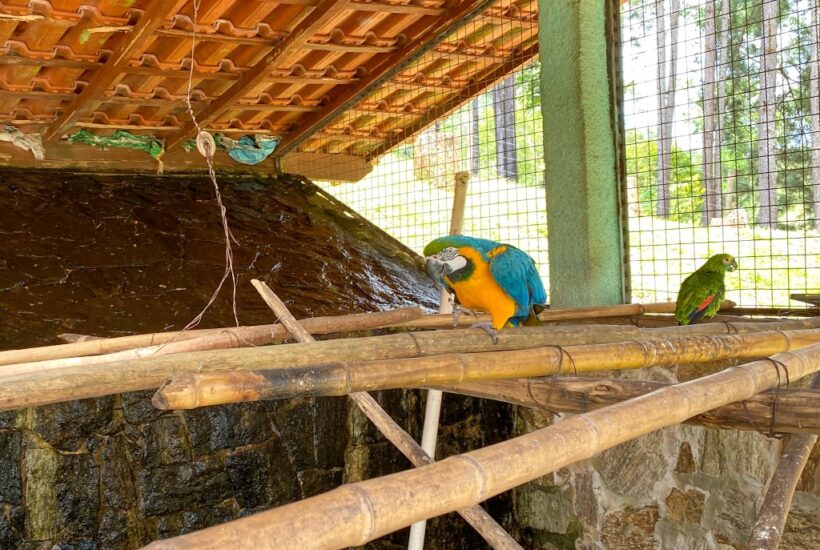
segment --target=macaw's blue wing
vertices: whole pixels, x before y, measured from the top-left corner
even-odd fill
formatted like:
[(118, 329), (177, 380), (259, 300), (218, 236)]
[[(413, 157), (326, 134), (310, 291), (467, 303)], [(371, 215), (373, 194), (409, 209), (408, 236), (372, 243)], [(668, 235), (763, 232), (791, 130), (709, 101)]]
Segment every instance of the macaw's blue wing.
[(530, 315), (531, 308), (535, 304), (545, 304), (547, 299), (544, 287), (532, 258), (522, 251), (509, 245), (501, 245), (487, 254), (489, 258), (489, 268), (493, 277), (500, 286), (514, 301), (516, 305), (515, 317), (525, 319)]

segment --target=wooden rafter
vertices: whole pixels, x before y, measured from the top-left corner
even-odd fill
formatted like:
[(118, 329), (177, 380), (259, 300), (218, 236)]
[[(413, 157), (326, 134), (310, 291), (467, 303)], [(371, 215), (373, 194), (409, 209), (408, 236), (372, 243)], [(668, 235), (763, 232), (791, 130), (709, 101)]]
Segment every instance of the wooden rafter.
[(536, 42), (520, 53), (512, 57), (502, 64), (491, 68), (474, 83), (467, 87), (462, 88), (447, 100), (431, 107), (420, 119), (405, 127), (391, 139), (387, 140), (377, 148), (370, 152), (369, 157), (374, 158), (379, 156), (432, 123), (440, 117), (462, 105), (480, 92), (488, 88), (512, 72), (538, 55), (538, 43)]
[(397, 74), (409, 64), (432, 49), (463, 24), (491, 5), (494, 0), (473, 0), (461, 3), (434, 22), (430, 29), (421, 36), (411, 41), (400, 50), (387, 55), (369, 77), (363, 79), (356, 85), (347, 87), (334, 97), (321, 112), (305, 117), (295, 129), (284, 137), (274, 153), (277, 157), (293, 150), (313, 134), (319, 131), (339, 116), (348, 108), (356, 104)]
[[(232, 107), (257, 86), (264, 82), (275, 67), (285, 64), (294, 57), (300, 55), (300, 49), (328, 22), (345, 10), (349, 9), (350, 0), (322, 0), (298, 26), (260, 61), (252, 67), (222, 95), (197, 114), (197, 119), (201, 125), (208, 125)], [(168, 137), (165, 148), (170, 149), (182, 143), (194, 134), (196, 127), (195, 121), (189, 120), (177, 134)]]
[(85, 114), (96, 107), (99, 100), (110, 86), (116, 81), (133, 57), (147, 46), (155, 31), (164, 21), (168, 15), (175, 12), (187, 0), (156, 0), (151, 2), (134, 28), (123, 40), (122, 44), (114, 53), (104, 67), (95, 73), (90, 83), (65, 110), (53, 125), (47, 129), (44, 135), (44, 142), (53, 143), (59, 140), (63, 134), (67, 130)]

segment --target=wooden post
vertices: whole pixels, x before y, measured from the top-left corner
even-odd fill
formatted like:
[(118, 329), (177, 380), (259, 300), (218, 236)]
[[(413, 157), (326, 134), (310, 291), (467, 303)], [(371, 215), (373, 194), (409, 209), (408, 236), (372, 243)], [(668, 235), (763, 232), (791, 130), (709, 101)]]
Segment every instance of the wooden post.
[[(643, 395), (671, 385), (667, 383), (637, 380), (563, 376), (559, 377), (508, 379), (470, 382), (436, 387), (447, 392), (500, 401), (554, 413), (581, 414)], [(687, 423), (712, 428), (742, 430), (768, 430), (771, 425), (774, 433), (820, 433), (820, 390), (808, 389), (781, 389), (776, 393), (772, 390), (759, 394), (742, 403), (733, 403), (688, 419)], [(776, 398), (776, 415), (771, 415)]]
[[(783, 534), (795, 489), (817, 439), (817, 434), (796, 434), (791, 436), (785, 447), (781, 460), (769, 483), (769, 487), (759, 512), (758, 518), (752, 530), (748, 546), (748, 550), (773, 550), (777, 549)], [(816, 389), (820, 388), (820, 375), (815, 375), (812, 384), (812, 388)]]
[(214, 527), (147, 545), (146, 550), (254, 550), (258, 548), (310, 548), (314, 550), (335, 549), (361, 545), (418, 521), (481, 502), (498, 494), (642, 435), (679, 423), (693, 416), (735, 401), (745, 400), (778, 384), (780, 378), (773, 360), (786, 366), (793, 381), (820, 370), (820, 348), (819, 344), (794, 352), (784, 353), (688, 382), (674, 385), (641, 397), (563, 420), (555, 424), (495, 445), (448, 458), (424, 467), (344, 486), (323, 494)]
[[(427, 394), (421, 446), (425, 452), (434, 458), (443, 394), (440, 390), (430, 389)], [(462, 231), (466, 201), (470, 176), (469, 172), (457, 172), (455, 175), (453, 204), (449, 235), (458, 235)], [(408, 550), (421, 550), (424, 546), (424, 540), (426, 528), (426, 520), (411, 525), (408, 544)], [(444, 286), (441, 289), (439, 314), (452, 314), (453, 307), (450, 294)]]
[[(433, 458), (414, 441), (411, 436), (396, 423), (367, 392), (351, 393), (351, 398), (365, 415), (372, 421), (383, 435), (392, 443), (417, 467), (433, 463)], [(478, 531), (493, 548), (500, 550), (523, 550), (493, 519), (488, 513), (478, 506), (471, 506), (457, 512)], [(251, 282), (282, 324), (287, 328), (297, 341), (304, 343), (315, 342), (313, 338), (294, 318), (285, 305), (265, 283), (254, 279)]]

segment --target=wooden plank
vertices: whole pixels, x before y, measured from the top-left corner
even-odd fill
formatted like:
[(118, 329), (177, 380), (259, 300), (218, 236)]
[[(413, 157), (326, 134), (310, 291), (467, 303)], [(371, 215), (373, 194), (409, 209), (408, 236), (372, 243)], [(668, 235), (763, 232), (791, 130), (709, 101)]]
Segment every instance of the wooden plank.
[(794, 300), (800, 301), (806, 303), (816, 306), (820, 306), (820, 294), (810, 294), (798, 293), (790, 294), (790, 298)]
[(284, 136), (273, 155), (279, 157), (292, 151), (311, 136), (322, 129), (352, 106), (358, 103), (402, 71), (410, 64), (434, 48), (453, 32), (492, 4), (494, 0), (473, 0), (459, 3), (433, 23), (431, 28), (396, 52), (385, 56), (378, 68), (356, 85), (347, 87), (332, 99), (322, 112), (304, 117), (295, 130)]
[(44, 134), (44, 143), (52, 144), (60, 140), (63, 134), (67, 130), (84, 115), (94, 109), (98, 104), (99, 100), (108, 89), (120, 76), (131, 60), (147, 46), (155, 30), (161, 26), (164, 20), (188, 0), (155, 0), (149, 4), (142, 16), (133, 29), (123, 40), (120, 46), (106, 63), (103, 68), (95, 72), (89, 84), (76, 98), (51, 127), (47, 128)]
[[(196, 115), (199, 124), (204, 126), (210, 124), (259, 85), (264, 82), (272, 70), (280, 65), (285, 65), (291, 60), (301, 54), (301, 49), (324, 25), (347, 9), (351, 0), (323, 0), (293, 31), (248, 71), (224, 93)], [(169, 150), (180, 145), (194, 134), (196, 127), (194, 121), (190, 119), (181, 130), (168, 138), (165, 149)]]

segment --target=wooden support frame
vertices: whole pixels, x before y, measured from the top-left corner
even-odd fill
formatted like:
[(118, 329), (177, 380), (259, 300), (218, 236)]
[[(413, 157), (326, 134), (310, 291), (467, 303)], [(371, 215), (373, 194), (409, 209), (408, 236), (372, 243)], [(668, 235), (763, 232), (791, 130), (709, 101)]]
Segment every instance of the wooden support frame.
[[(288, 36), (282, 40), (262, 59), (241, 76), (239, 80), (196, 115), (198, 123), (203, 126), (209, 125), (246, 96), (251, 91), (266, 80), (273, 69), (301, 54), (300, 50), (323, 26), (349, 8), (350, 0), (322, 0), (310, 13)], [(195, 134), (196, 124), (191, 119), (177, 132), (168, 137), (165, 144), (166, 150), (174, 149)]]
[(479, 14), (492, 4), (494, 0), (471, 0), (459, 3), (444, 16), (444, 15), (422, 36), (410, 42), (400, 50), (386, 56), (378, 67), (367, 78), (363, 78), (355, 85), (347, 87), (334, 97), (322, 111), (308, 116), (292, 131), (285, 135), (273, 153), (274, 157), (280, 157), (295, 149), (302, 143), (336, 119), (346, 110), (365, 98), (373, 91), (398, 74), (407, 66), (435, 47), (453, 32)]
[(85, 114), (93, 110), (110, 86), (118, 79), (133, 57), (147, 46), (152, 38), (155, 30), (160, 27), (168, 15), (174, 12), (188, 0), (154, 0), (148, 6), (140, 19), (133, 28), (132, 32), (125, 36), (122, 43), (109, 60), (94, 76), (89, 84), (64, 111), (62, 115), (45, 131), (43, 140), (47, 144), (55, 143), (60, 140), (63, 134), (67, 130)]

